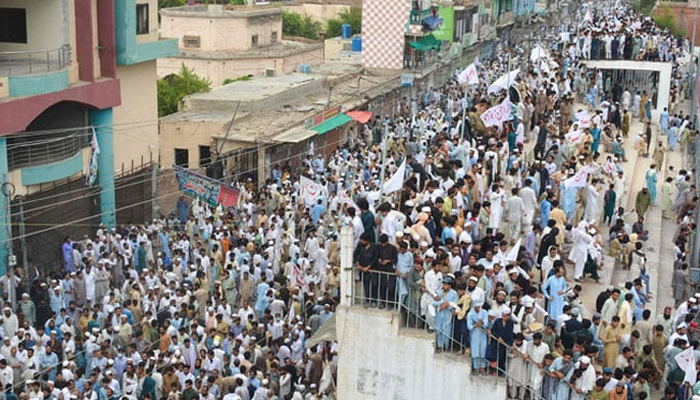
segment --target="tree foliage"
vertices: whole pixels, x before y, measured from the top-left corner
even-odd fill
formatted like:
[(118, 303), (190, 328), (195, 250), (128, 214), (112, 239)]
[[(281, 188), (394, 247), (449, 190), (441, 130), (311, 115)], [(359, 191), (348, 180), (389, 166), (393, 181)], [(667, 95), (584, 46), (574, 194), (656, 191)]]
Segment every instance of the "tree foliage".
[(283, 30), (283, 35), (293, 37), (301, 37), (315, 40), (319, 38), (319, 34), (322, 30), (322, 24), (311, 17), (307, 15), (303, 16), (297, 13), (291, 12), (284, 12), (282, 16)]
[(653, 18), (655, 22), (660, 28), (664, 29), (664, 28), (668, 29), (671, 34), (676, 37), (681, 36), (685, 36), (685, 31), (677, 26), (675, 18), (670, 9), (668, 5), (664, 5), (657, 9), (657, 14)]
[(361, 33), (362, 23), (362, 15), (360, 7), (353, 5), (348, 9), (339, 13), (337, 19), (332, 19), (327, 22), (326, 33), (326, 37), (336, 37), (341, 35), (342, 24), (347, 24), (351, 25), (353, 35), (355, 34)]
[(655, 0), (637, 0), (639, 1), (635, 1), (632, 5), (633, 10), (639, 13), (646, 15), (648, 15), (652, 12), (655, 5)]
[(174, 7), (183, 6), (187, 3), (186, 2), (185, 0), (158, 0), (158, 3), (159, 9)]
[(196, 93), (210, 92), (211, 88), (211, 82), (207, 79), (199, 76), (192, 70), (187, 68), (183, 62), (180, 72), (176, 74), (169, 75), (162, 79), (159, 79), (157, 83), (158, 99), (158, 111), (159, 117), (161, 117), (177, 112), (182, 101), (187, 96)]

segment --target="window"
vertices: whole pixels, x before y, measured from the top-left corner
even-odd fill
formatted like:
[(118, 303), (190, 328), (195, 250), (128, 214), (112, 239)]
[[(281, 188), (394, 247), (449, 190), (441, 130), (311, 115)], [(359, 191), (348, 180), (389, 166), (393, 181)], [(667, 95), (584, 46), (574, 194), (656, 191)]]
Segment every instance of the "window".
[(211, 150), (210, 146), (201, 146), (200, 144), (199, 149), (199, 167), (202, 168), (206, 168), (211, 162)]
[(184, 47), (189, 48), (199, 48), (200, 46), (200, 37), (198, 36), (184, 36), (183, 39), (183, 43)]
[(27, 35), (26, 10), (21, 8), (0, 8), (0, 42), (13, 43), (27, 43)]
[(251, 47), (252, 45), (254, 47), (258, 45), (258, 35), (252, 35), (251, 38)]
[(277, 31), (273, 31), (271, 35), (271, 43), (277, 43), (278, 38), (278, 34)]
[(177, 149), (177, 147), (174, 151), (175, 153), (175, 164), (178, 166), (187, 168), (189, 165), (189, 153), (188, 149)]
[(136, 35), (146, 34), (150, 33), (149, 32), (149, 4), (136, 4)]

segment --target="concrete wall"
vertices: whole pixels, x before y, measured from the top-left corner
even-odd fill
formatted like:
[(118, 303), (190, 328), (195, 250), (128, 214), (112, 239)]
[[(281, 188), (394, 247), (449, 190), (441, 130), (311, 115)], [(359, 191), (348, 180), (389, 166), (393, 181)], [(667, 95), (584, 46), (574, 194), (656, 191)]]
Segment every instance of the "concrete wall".
[(668, 62), (657, 62), (618, 60), (613, 61), (603, 60), (598, 61), (588, 60), (581, 60), (590, 68), (628, 70), (653, 71), (659, 72), (658, 92), (657, 103), (657, 108), (652, 110), (652, 115), (654, 120), (659, 119), (659, 114), (663, 108), (668, 107), (671, 81), (672, 67), (672, 63)]
[(22, 8), (26, 9), (27, 34), (27, 44), (13, 43), (0, 43), (0, 51), (14, 51), (45, 50), (57, 48), (63, 46), (63, 27), (64, 19), (59, 17), (63, 14), (63, 6), (61, 1), (57, 0), (46, 1), (42, 0), (0, 0), (0, 7), (15, 8)]
[(422, 400), (426, 399), (461, 400), (466, 398), (481, 399), (506, 399), (506, 379), (471, 374), (469, 357), (434, 353), (434, 336), (422, 331), (399, 329), (401, 317), (398, 313), (374, 309), (340, 306), (336, 312), (339, 353), (337, 391), (339, 400)]
[(147, 34), (137, 35), (136, 39), (138, 44), (149, 42), (157, 41), (159, 38), (158, 6), (157, 0), (137, 0), (136, 3), (137, 5), (142, 4), (149, 4), (149, 33)]
[[(656, 8), (656, 15), (663, 14), (664, 8), (668, 7), (670, 13), (674, 16), (677, 28), (681, 29), (685, 31), (685, 37), (692, 38), (692, 30), (694, 21), (695, 3), (691, 2), (684, 3), (680, 2), (664, 2), (658, 4)], [(698, 45), (698, 41), (700, 38), (700, 23), (696, 27), (696, 46)]]
[(175, 161), (174, 156), (176, 148), (181, 149), (188, 149), (189, 153), (189, 163), (192, 168), (198, 168), (199, 164), (199, 145), (213, 145), (212, 136), (223, 132), (223, 127), (227, 121), (210, 122), (190, 121), (176, 121), (172, 122), (165, 120), (161, 120), (160, 125), (160, 164), (162, 168), (171, 168)]
[[(178, 39), (181, 51), (225, 52), (246, 50), (252, 48), (251, 39), (253, 35), (258, 35), (258, 47), (270, 46), (272, 33), (277, 31), (277, 41), (282, 40), (282, 21), (281, 14), (267, 15), (248, 18), (238, 17), (226, 17), (224, 13), (220, 18), (209, 15), (184, 15), (179, 12), (163, 12), (160, 31), (162, 37)], [(200, 40), (200, 48), (184, 47), (183, 36), (198, 36)]]
[(182, 63), (199, 75), (208, 78), (212, 83), (212, 87), (220, 87), (226, 78), (234, 79), (244, 75), (264, 76), (267, 69), (275, 69), (278, 76), (298, 70), (299, 64), (304, 63), (315, 65), (323, 63), (323, 48), (317, 47), (285, 57), (270, 57), (258, 58), (246, 57), (223, 60), (216, 60), (172, 57), (158, 59), (158, 76), (163, 77), (173, 73), (179, 73)]
[(130, 169), (133, 161), (135, 167), (140, 165), (142, 161), (146, 163), (152, 158), (157, 161), (159, 140), (158, 131), (157, 86), (156, 79), (156, 60), (133, 65), (117, 66), (117, 75), (121, 83), (122, 105), (114, 108), (113, 117), (115, 126), (114, 133), (114, 165), (115, 173), (119, 174), (125, 169)]

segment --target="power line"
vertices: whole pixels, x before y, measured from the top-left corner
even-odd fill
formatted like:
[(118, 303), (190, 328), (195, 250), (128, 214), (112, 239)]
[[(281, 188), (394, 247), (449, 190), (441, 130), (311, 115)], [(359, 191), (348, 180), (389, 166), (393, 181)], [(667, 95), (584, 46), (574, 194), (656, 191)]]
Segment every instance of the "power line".
[[(60, 205), (74, 201), (98, 195), (95, 193), (75, 197), (48, 205), (40, 206), (34, 208), (23, 210), (23, 213), (26, 214), (49, 208), (53, 208)], [(154, 177), (149, 177), (137, 182), (133, 182), (122, 185), (116, 186), (113, 190), (109, 190), (109, 192), (128, 187), (152, 181)], [(25, 204), (32, 202), (45, 201), (46, 199), (58, 197), (66, 195), (68, 193), (73, 193), (85, 190), (84, 187), (70, 192), (57, 194), (43, 198), (23, 202)], [(316, 148), (317, 151), (343, 142), (343, 140), (341, 139)], [(294, 158), (303, 157), (300, 153), (274, 161), (277, 163), (283, 162)], [(165, 176), (173, 175), (178, 171), (172, 170), (164, 172), (162, 176), (156, 176), (155, 179), (161, 178)], [(258, 171), (258, 167), (256, 167), (236, 173), (240, 175), (251, 172)], [(281, 143), (273, 143), (262, 148), (259, 150), (266, 150), (280, 144)], [(247, 149), (251, 152), (257, 152), (259, 149), (251, 147)], [(11, 217), (19, 215), (21, 213), (19, 212), (9, 214)]]

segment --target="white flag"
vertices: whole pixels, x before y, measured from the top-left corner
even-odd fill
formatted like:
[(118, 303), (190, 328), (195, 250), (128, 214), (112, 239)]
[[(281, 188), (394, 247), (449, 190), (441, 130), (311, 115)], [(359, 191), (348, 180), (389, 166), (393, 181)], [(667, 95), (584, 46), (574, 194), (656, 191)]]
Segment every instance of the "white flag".
[(300, 178), (300, 193), (305, 202), (306, 206), (309, 207), (313, 206), (320, 195), (322, 191), (322, 187), (318, 184), (314, 182), (310, 179), (302, 176)]
[(518, 240), (513, 248), (507, 253), (506, 258), (507, 261), (513, 261), (513, 262), (517, 260), (517, 256), (521, 245), (521, 239), (518, 239)]
[(579, 188), (587, 186), (588, 169), (585, 167), (583, 167), (572, 177), (565, 180), (564, 184), (566, 188)]
[(583, 21), (587, 21), (592, 22), (592, 16), (590, 10), (587, 10), (587, 11), (583, 19)]
[(515, 83), (515, 79), (519, 73), (519, 69), (515, 70), (505, 74), (492, 83), (489, 87), (487, 91), (488, 94), (498, 93), (497, 92), (503, 89), (508, 89), (509, 85), (513, 85)]
[(675, 356), (675, 360), (679, 368), (685, 372), (684, 382), (689, 382), (692, 386), (696, 381), (697, 377), (695, 356), (693, 347), (689, 345), (689, 347)]
[(472, 63), (466, 68), (461, 72), (459, 74), (457, 78), (459, 83), (462, 84), (466, 83), (469, 85), (475, 85), (479, 83), (478, 73), (477, 72), (476, 67), (474, 63)]
[(405, 175), (406, 167), (406, 161), (405, 158), (400, 166), (394, 174), (389, 181), (385, 182), (383, 188), (383, 194), (386, 195), (398, 191), (403, 187), (403, 183)]

